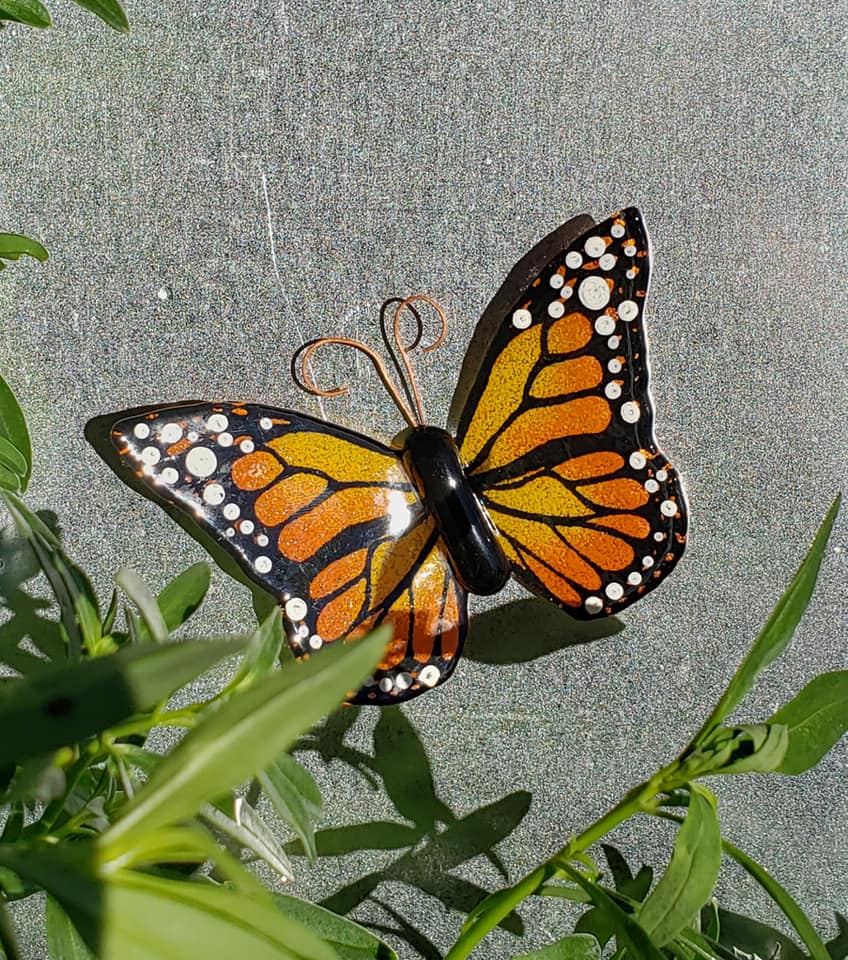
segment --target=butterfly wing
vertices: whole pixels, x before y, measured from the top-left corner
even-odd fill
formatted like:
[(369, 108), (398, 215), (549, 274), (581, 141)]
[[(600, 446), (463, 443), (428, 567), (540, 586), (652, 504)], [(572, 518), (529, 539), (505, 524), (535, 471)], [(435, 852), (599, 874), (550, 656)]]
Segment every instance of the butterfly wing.
[(393, 627), (393, 639), (378, 670), (352, 702), (385, 704), (408, 699), (447, 679), (456, 664), (466, 632), (466, 597), (440, 547), (437, 532), (407, 476), (397, 451), (368, 438), (302, 414), (246, 403), (189, 403), (134, 409), (92, 420), (85, 431), (92, 443), (123, 480), (166, 510), (217, 555), (222, 554), (246, 578), (273, 595), (283, 607), (288, 640), (296, 655), (305, 655), (339, 639), (353, 639), (386, 622)]
[(655, 443), (643, 319), (650, 267), (649, 243), (639, 211), (630, 207), (597, 226), (580, 217), (547, 238), (521, 262), (483, 315), (455, 400), (457, 442), (473, 488), (490, 513), (516, 578), (532, 591), (555, 602), (576, 617), (590, 618), (619, 611), (659, 584), (681, 558), (686, 538), (687, 509), (679, 476)]

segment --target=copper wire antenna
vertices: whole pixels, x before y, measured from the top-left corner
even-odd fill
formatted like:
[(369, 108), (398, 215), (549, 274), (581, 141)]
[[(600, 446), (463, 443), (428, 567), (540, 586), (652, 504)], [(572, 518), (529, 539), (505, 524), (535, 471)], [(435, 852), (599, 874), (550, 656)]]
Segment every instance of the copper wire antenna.
[[(422, 400), (411, 358), (413, 352), (419, 348), (424, 352), (429, 352), (443, 345), (447, 332), (447, 319), (444, 309), (432, 298), (423, 294), (386, 301), (381, 310), (381, 323), (385, 340), (403, 388), (403, 393), (398, 388), (388, 367), (379, 354), (361, 341), (345, 337), (321, 337), (307, 343), (296, 352), (292, 365), (299, 384), (307, 391), (318, 397), (335, 397), (350, 393), (347, 384), (326, 389), (319, 387), (309, 367), (310, 360), (319, 348), (333, 344), (352, 348), (364, 354), (372, 363), (392, 399), (409, 426), (413, 428), (423, 426), (425, 419)], [(425, 303), (431, 306), (439, 319), (440, 328), (435, 341), (422, 346), (423, 324), (420, 314), (413, 305), (418, 303)], [(411, 312), (416, 322), (416, 334), (411, 344), (404, 344), (401, 335), (401, 317), (404, 310)], [(386, 323), (386, 312), (393, 304), (395, 308), (388, 330)]]

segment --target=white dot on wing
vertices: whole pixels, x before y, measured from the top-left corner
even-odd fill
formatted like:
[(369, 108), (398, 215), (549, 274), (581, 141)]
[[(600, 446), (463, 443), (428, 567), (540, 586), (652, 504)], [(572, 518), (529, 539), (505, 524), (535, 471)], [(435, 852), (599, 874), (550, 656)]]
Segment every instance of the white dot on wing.
[(582, 265), (583, 259), (580, 253), (576, 251), (570, 251), (566, 257), (566, 265), (572, 269), (577, 269)]
[(143, 463), (149, 466), (155, 465), (161, 458), (160, 452), (156, 447), (148, 446), (142, 450), (140, 457)]
[(596, 275), (591, 275), (584, 278), (581, 282), (578, 289), (578, 297), (582, 304), (591, 310), (602, 310), (610, 301), (610, 290), (607, 281)]
[(632, 300), (623, 300), (618, 307), (618, 314), (623, 321), (628, 322), (634, 319), (638, 313), (638, 305)]
[(226, 430), (228, 425), (228, 420), (226, 416), (217, 413), (211, 415), (206, 422), (206, 426), (209, 431), (213, 433), (217, 433)]
[(612, 316), (608, 314), (603, 314), (597, 318), (594, 325), (597, 333), (602, 336), (608, 336), (615, 328), (616, 322)]
[(595, 235), (587, 239), (584, 245), (585, 254), (592, 259), (596, 259), (602, 256), (606, 248), (606, 242), (601, 236)]
[(186, 469), (194, 476), (202, 478), (212, 475), (217, 467), (217, 458), (215, 454), (211, 449), (204, 447), (194, 447), (186, 453), (185, 462)]
[(268, 556), (260, 555), (254, 560), (254, 566), (257, 571), (264, 574), (269, 572), (272, 568), (272, 561)]
[(623, 420), (628, 423), (636, 423), (640, 418), (641, 412), (638, 402), (634, 401), (629, 401), (621, 405), (620, 414)]
[(160, 434), (160, 439), (163, 444), (172, 444), (178, 442), (182, 436), (182, 429), (180, 425), (176, 423), (169, 423), (162, 427)]
[(145, 423), (139, 423), (134, 426), (133, 432), (136, 438), (143, 440), (148, 438), (150, 434), (150, 427)]
[(512, 316), (512, 322), (515, 327), (519, 329), (525, 329), (529, 327), (532, 322), (532, 315), (530, 311), (522, 308), (515, 311)]
[(554, 300), (548, 305), (547, 312), (552, 318), (557, 319), (563, 316), (565, 311), (564, 304), (559, 300)]

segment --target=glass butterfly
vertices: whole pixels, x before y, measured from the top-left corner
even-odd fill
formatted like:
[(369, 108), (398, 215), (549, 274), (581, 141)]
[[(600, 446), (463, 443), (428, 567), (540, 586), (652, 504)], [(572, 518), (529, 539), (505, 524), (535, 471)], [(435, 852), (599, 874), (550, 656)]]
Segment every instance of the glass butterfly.
[[(369, 355), (410, 427), (390, 445), (304, 414), (245, 402), (187, 402), (138, 408), (92, 419), (85, 434), (122, 480), (164, 508), (196, 537), (211, 539), (248, 579), (273, 595), (283, 608), (287, 637), (295, 655), (305, 655), (342, 638), (355, 638), (385, 622), (394, 634), (377, 672), (350, 702), (383, 705), (401, 703), (445, 681), (457, 665), (467, 630), (467, 593), (494, 594), (513, 576), (525, 587), (582, 620), (618, 613), (662, 582), (683, 554), (687, 525), (686, 503), (678, 475), (654, 441), (643, 318), (650, 268), (649, 243), (640, 213), (631, 207), (598, 224), (585, 215), (565, 223), (531, 250), (511, 272), (478, 322), (451, 407), (453, 434), (425, 424), (409, 354), (421, 341), (421, 319), (413, 304), (430, 298), (399, 300), (387, 341), (402, 380), (405, 400), (378, 356), (360, 342), (329, 336), (300, 349), (300, 379), (312, 392), (330, 397), (346, 389), (320, 391), (309, 374), (308, 357), (323, 343), (347, 344)], [(413, 344), (402, 344), (398, 317), (409, 307), (419, 326)]]

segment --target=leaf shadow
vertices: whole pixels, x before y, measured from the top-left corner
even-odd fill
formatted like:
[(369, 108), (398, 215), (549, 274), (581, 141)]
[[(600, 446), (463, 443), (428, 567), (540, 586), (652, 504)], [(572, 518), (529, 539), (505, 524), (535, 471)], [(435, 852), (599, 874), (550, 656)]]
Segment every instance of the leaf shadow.
[(568, 647), (585, 644), (616, 635), (624, 629), (624, 623), (615, 617), (586, 621), (579, 621), (569, 616), (553, 604), (538, 598), (524, 598), (475, 615), (472, 619), (464, 655), (473, 661), (489, 664), (514, 664), (530, 661)]
[[(416, 917), (404, 916), (377, 895), (383, 884), (399, 883), (438, 899), (446, 908), (466, 914), (491, 892), (450, 871), (478, 857), (486, 857), (505, 882), (509, 877), (495, 847), (515, 830), (528, 812), (532, 798), (528, 791), (515, 792), (460, 816), (438, 794), (429, 757), (415, 728), (401, 707), (382, 708), (373, 733), (373, 754), (350, 747), (344, 740), (357, 718), (360, 708), (349, 708), (333, 716), (297, 743), (296, 751), (316, 751), (326, 760), (341, 759), (367, 778), (374, 788), (384, 790), (397, 811), (398, 819), (359, 823), (317, 831), (316, 837), (318, 857), (340, 857), (370, 851), (396, 852), (397, 856), (386, 865), (346, 884), (320, 902), (322, 906), (345, 916), (369, 902), (391, 916), (392, 926), (359, 920), (376, 931), (396, 935), (425, 960), (440, 956), (426, 934), (415, 926)], [(500, 923), (503, 928), (519, 936), (525, 930), (521, 918), (513, 911)], [(287, 847), (291, 854), (303, 854), (298, 842)]]
[[(0, 627), (0, 663), (18, 674), (27, 675), (45, 667), (51, 661), (61, 659), (65, 656), (65, 645), (59, 623), (43, 615), (56, 609), (53, 597), (40, 597), (22, 588), (42, 571), (38, 561), (28, 542), (18, 534), (11, 522), (0, 530), (0, 605), (8, 614)], [(36, 514), (59, 537), (60, 533), (57, 516), (53, 511), (41, 510)]]

